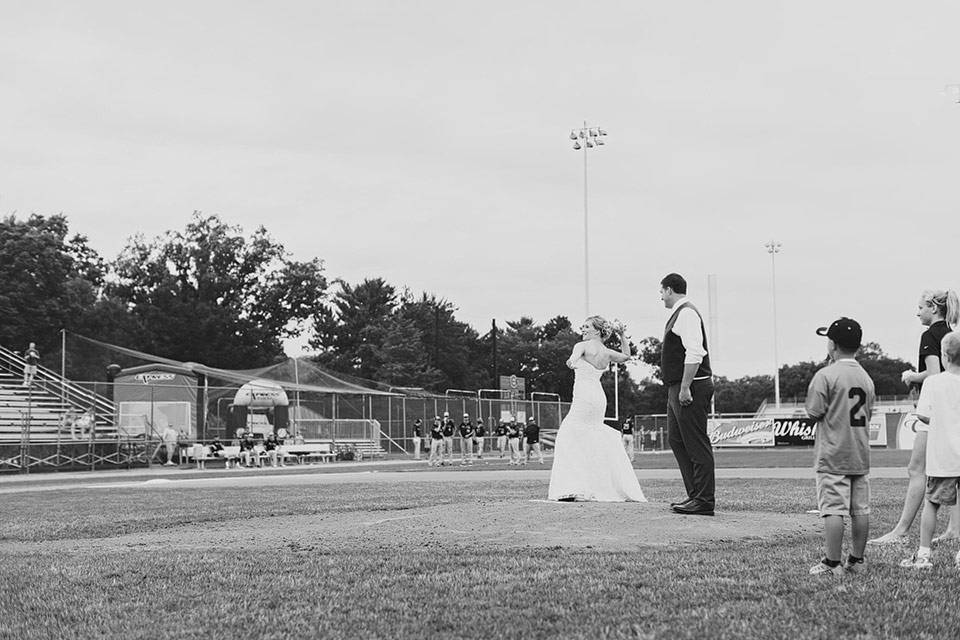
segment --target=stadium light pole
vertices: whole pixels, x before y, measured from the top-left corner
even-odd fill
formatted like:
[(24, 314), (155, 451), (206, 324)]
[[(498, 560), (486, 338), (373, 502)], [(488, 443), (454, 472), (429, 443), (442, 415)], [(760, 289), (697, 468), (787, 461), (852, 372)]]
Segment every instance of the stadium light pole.
[(783, 244), (772, 240), (765, 244), (768, 251), (771, 255), (772, 265), (773, 316), (774, 342), (774, 352), (775, 368), (774, 375), (775, 397), (775, 406), (779, 410), (781, 406), (779, 372), (779, 365), (777, 345), (778, 340), (777, 331), (776, 283), (775, 257)]
[(577, 151), (583, 150), (584, 174), (584, 280), (585, 318), (590, 316), (589, 273), (589, 229), (588, 206), (588, 150), (605, 144), (604, 138), (607, 134), (606, 130), (598, 127), (589, 127), (585, 120), (582, 128), (570, 130), (569, 138), (574, 141), (572, 148)]

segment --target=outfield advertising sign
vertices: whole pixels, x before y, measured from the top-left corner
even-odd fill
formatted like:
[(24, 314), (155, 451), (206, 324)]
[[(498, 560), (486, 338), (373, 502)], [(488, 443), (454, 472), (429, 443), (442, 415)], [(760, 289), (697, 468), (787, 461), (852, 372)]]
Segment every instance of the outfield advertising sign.
[[(766, 418), (708, 419), (708, 433), (712, 446), (717, 448), (732, 447), (814, 446), (817, 421), (807, 417), (772, 417)], [(902, 449), (911, 449), (915, 433), (916, 417), (909, 413), (901, 413), (902, 409), (898, 407), (893, 409), (875, 411), (868, 425), (870, 447), (896, 446)]]
[(774, 424), (774, 442), (776, 446), (811, 446), (814, 444), (817, 421), (809, 418), (778, 418), (773, 420)]
[[(774, 441), (776, 446), (810, 446), (814, 445), (817, 421), (809, 418), (775, 418), (774, 423)], [(883, 414), (873, 416), (869, 424), (869, 446), (887, 447), (887, 438)]]
[[(809, 418), (777, 418), (749, 419), (717, 419), (708, 421), (708, 433), (713, 447), (759, 447), (782, 446), (810, 446), (814, 444), (817, 422)], [(887, 439), (883, 421), (880, 416), (869, 424), (870, 446), (887, 446)]]
[(774, 419), (717, 419), (708, 421), (708, 433), (713, 447), (767, 447), (774, 446)]

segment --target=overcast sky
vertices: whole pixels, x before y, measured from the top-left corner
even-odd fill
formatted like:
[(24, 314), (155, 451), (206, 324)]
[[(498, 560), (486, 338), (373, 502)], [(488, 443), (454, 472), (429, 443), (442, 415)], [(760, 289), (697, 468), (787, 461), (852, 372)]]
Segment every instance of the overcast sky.
[(671, 270), (688, 277), (691, 296), (706, 315), (708, 275), (717, 280), (715, 372), (730, 377), (774, 372), (773, 268), (765, 242), (783, 243), (776, 260), (777, 353), (780, 364), (823, 358), (825, 344), (813, 331), (842, 315), (854, 317), (887, 352), (915, 363), (921, 327), (914, 314), (923, 288), (960, 288), (957, 265), (960, 105), (940, 91), (960, 79), (957, 2), (727, 0), (711, 1), (284, 1), (46, 2), (5, 1), (0, 21), (0, 214), (63, 213), (105, 258), (112, 259), (136, 232), (149, 238), (184, 227), (195, 209), (251, 231), (261, 224), (299, 260), (324, 259), (327, 274), (355, 284), (369, 277), (447, 298), (459, 308), (456, 316), (485, 334), (491, 324), (528, 316), (540, 323), (563, 314), (578, 324), (584, 317), (584, 161), (567, 136), (585, 121), (610, 133), (588, 156), (590, 311), (625, 321), (636, 339), (662, 333), (665, 318), (657, 283)]

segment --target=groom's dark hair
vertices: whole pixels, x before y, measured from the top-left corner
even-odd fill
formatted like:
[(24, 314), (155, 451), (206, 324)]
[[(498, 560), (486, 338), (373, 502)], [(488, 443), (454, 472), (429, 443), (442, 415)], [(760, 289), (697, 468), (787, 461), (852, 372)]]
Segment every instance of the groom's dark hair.
[(660, 284), (665, 288), (670, 288), (674, 293), (682, 295), (686, 294), (687, 290), (687, 282), (682, 276), (676, 273), (671, 273), (664, 277)]

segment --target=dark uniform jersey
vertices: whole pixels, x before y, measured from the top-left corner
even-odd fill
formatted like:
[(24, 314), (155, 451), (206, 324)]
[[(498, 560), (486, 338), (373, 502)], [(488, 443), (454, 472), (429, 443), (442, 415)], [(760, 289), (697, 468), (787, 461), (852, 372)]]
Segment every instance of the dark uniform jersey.
[(448, 419), (443, 422), (442, 429), (442, 433), (443, 437), (453, 437), (456, 430), (456, 427), (453, 421)]
[(524, 432), (524, 436), (526, 440), (527, 444), (534, 444), (539, 443), (539, 433), (540, 429), (538, 425), (534, 422), (528, 422), (525, 428)]

